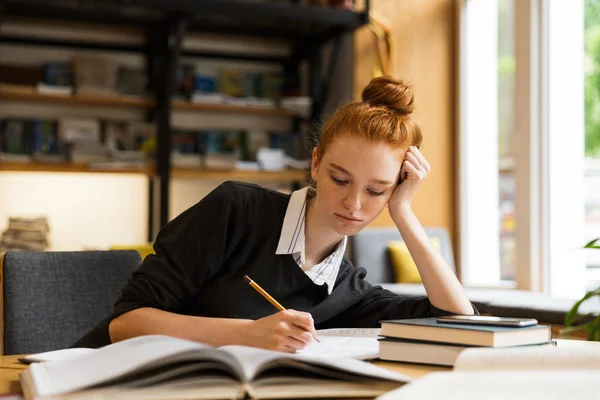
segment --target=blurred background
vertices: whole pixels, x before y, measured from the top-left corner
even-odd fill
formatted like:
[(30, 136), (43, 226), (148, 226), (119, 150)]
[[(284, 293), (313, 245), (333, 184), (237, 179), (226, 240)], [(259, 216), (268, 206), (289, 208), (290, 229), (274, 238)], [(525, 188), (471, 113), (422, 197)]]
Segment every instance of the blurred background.
[[(359, 99), (362, 89), (374, 76), (393, 74), (412, 84), (416, 99), (415, 117), (425, 132), (422, 151), (432, 165), (432, 172), (415, 199), (414, 209), (423, 225), (445, 227), (451, 234), (460, 278), (465, 285), (524, 289), (575, 298), (600, 285), (600, 252), (581, 248), (600, 235), (600, 2), (595, 0), (436, 0), (310, 1), (306, 0), (104, 1), (3, 0), (0, 4), (0, 233), (0, 250), (71, 250), (131, 247), (147, 249), (160, 227), (226, 180), (246, 181), (288, 192), (305, 185), (310, 143), (318, 136), (319, 126), (340, 104)], [(390, 217), (384, 212), (372, 225), (392, 225)]]

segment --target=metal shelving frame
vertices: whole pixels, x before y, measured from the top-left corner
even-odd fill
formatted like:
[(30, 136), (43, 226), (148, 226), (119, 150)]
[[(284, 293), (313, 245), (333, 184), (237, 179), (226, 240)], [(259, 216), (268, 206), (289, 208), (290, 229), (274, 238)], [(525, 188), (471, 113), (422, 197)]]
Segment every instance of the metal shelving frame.
[[(153, 241), (155, 233), (168, 222), (169, 190), (171, 175), (171, 129), (172, 101), (176, 70), (181, 57), (189, 57), (270, 62), (283, 65), (285, 69), (297, 72), (302, 61), (306, 60), (310, 63), (308, 88), (313, 105), (309, 122), (311, 127), (319, 123), (328, 94), (343, 35), (368, 23), (370, 0), (365, 0), (365, 8), (360, 12), (324, 7), (306, 6), (295, 1), (255, 3), (232, 0), (0, 0), (0, 21), (16, 17), (48, 21), (81, 22), (141, 28), (146, 32), (144, 44), (133, 44), (69, 40), (0, 33), (0, 42), (18, 45), (60, 47), (104, 51), (118, 51), (145, 55), (147, 70), (154, 101), (147, 118), (157, 124), (156, 172), (159, 184), (158, 199), (155, 198), (155, 177), (149, 177), (148, 240)], [(213, 33), (288, 40), (291, 44), (291, 54), (287, 56), (253, 54), (248, 52), (182, 50), (182, 43), (186, 34), (192, 32)], [(323, 68), (323, 52), (325, 44), (333, 42), (333, 51), (327, 67)], [(301, 119), (292, 117), (292, 129), (299, 130)], [(155, 221), (154, 214), (155, 204), (159, 210), (159, 221)], [(163, 77), (160, 81), (152, 81), (155, 76)]]

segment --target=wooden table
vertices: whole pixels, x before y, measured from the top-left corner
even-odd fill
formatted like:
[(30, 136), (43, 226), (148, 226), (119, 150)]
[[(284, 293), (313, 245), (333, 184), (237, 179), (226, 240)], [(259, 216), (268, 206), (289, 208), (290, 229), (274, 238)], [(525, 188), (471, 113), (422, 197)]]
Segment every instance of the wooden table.
[(13, 355), (9, 356), (0, 356), (0, 395), (13, 394), (18, 394), (22, 393), (19, 378), (19, 373), (24, 370), (27, 366), (18, 362), (19, 355)]
[[(20, 355), (12, 355), (8, 356), (0, 356), (0, 395), (13, 394), (22, 394), (19, 378), (19, 373), (24, 370), (27, 366), (18, 362), (18, 358), (23, 357)], [(400, 373), (404, 374), (412, 378), (419, 378), (432, 372), (443, 371), (450, 371), (453, 369), (448, 367), (424, 365), (379, 361), (375, 362), (375, 364), (384, 368)], [(598, 346), (600, 346), (600, 343), (575, 340), (562, 340), (558, 339), (556, 344), (561, 347)]]

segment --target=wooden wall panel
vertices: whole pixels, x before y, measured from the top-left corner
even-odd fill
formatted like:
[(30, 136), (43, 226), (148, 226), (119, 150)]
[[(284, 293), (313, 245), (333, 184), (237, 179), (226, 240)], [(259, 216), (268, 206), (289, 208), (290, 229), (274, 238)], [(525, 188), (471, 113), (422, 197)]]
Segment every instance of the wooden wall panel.
[[(376, 14), (382, 17), (392, 29), (394, 44), (394, 75), (412, 83), (415, 96), (416, 109), (412, 116), (421, 124), (424, 136), (422, 151), (432, 166), (432, 172), (419, 190), (413, 203), (413, 209), (424, 226), (439, 226), (446, 227), (454, 238), (456, 221), (455, 216), (455, 122), (454, 118), (455, 108), (455, 31), (454, 27), (455, 9), (454, 2), (450, 0), (371, 0), (372, 8)], [(373, 76), (376, 55), (374, 34), (366, 27), (360, 29), (355, 36), (354, 100), (359, 100), (361, 92)], [(377, 226), (394, 225), (389, 216), (385, 210), (371, 225)]]

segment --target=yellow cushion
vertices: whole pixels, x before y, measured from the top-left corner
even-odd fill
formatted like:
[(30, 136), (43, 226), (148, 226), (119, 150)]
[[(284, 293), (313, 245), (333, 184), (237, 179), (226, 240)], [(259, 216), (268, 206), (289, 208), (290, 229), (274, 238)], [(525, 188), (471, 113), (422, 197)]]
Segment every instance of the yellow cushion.
[[(400, 241), (390, 241), (387, 246), (395, 278), (397, 283), (421, 283), (422, 281), (416, 265), (404, 241), (398, 240)], [(435, 248), (440, 251), (441, 247), (441, 243), (439, 238), (434, 237), (430, 239)]]
[(154, 254), (154, 250), (152, 244), (140, 244), (138, 245), (114, 245), (110, 247), (110, 250), (135, 250), (139, 252), (143, 260), (147, 255), (152, 254)]

